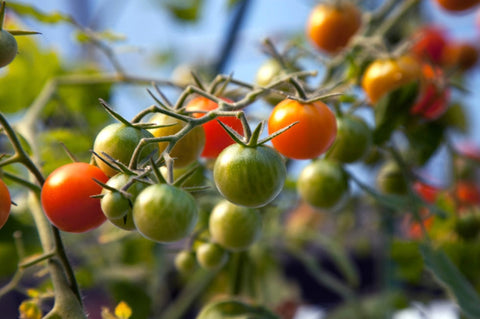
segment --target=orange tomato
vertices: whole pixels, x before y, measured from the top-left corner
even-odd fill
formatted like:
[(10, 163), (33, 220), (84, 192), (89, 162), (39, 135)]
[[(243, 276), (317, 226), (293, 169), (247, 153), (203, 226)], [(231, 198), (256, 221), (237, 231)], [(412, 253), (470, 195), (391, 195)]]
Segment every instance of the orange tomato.
[(352, 36), (357, 32), (361, 25), (361, 11), (353, 3), (344, 1), (333, 4), (322, 3), (316, 6), (311, 12), (307, 23), (306, 32), (309, 39), (320, 49), (331, 54), (336, 53), (346, 46)]
[(478, 59), (478, 51), (476, 47), (469, 43), (465, 42), (455, 42), (447, 45), (444, 50), (442, 57), (442, 64), (447, 67), (453, 68), (457, 68), (462, 71), (465, 71), (470, 69), (477, 63)]
[(442, 8), (446, 10), (454, 12), (458, 12), (468, 10), (479, 4), (480, 2), (479, 0), (436, 0), (436, 3)]
[(280, 130), (297, 121), (298, 123), (278, 136), (272, 139), (272, 143), (275, 149), (285, 156), (294, 159), (312, 159), (317, 157), (324, 153), (332, 144), (336, 138), (337, 130), (336, 117), (326, 104), (319, 101), (308, 104), (304, 104), (294, 100), (289, 99), (285, 99), (274, 107), (268, 121), (268, 130), (270, 134)]
[(405, 55), (397, 58), (377, 59), (368, 66), (362, 78), (362, 87), (371, 103), (374, 104), (378, 102), (384, 95), (406, 84), (419, 79), (421, 74), (420, 70), (421, 68), (419, 63), (416, 59), (409, 55)]

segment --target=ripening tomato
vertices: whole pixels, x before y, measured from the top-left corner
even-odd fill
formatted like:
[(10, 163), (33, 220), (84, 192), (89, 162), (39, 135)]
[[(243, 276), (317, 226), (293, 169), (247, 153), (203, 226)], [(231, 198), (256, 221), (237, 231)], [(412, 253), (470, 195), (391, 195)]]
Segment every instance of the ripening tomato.
[(421, 68), (418, 61), (410, 55), (405, 55), (397, 58), (377, 59), (368, 66), (362, 78), (362, 87), (370, 101), (373, 104), (377, 103), (384, 95), (407, 84), (420, 78), (421, 74)]
[(10, 213), (11, 207), (11, 199), (9, 191), (5, 183), (0, 178), (0, 229), (4, 226), (8, 219)]
[(52, 224), (63, 231), (78, 233), (87, 231), (99, 227), (106, 219), (101, 209), (100, 199), (90, 197), (93, 195), (97, 195), (101, 193), (102, 187), (93, 180), (96, 179), (103, 183), (107, 183), (108, 177), (100, 168), (86, 163), (77, 162), (64, 165), (56, 169), (48, 176), (42, 188), (41, 195), (41, 201), (46, 215)]
[(426, 26), (419, 31), (414, 33), (414, 43), (412, 49), (413, 54), (420, 59), (437, 64), (441, 62), (444, 49), (448, 42), (447, 38), (444, 31), (438, 27), (432, 26)]
[[(93, 150), (100, 156), (104, 153), (126, 165), (128, 165), (135, 149), (142, 138), (153, 138), (152, 134), (146, 130), (125, 125), (122, 123), (114, 123), (103, 128), (97, 135), (94, 142)], [(152, 156), (156, 159), (159, 155), (157, 143), (152, 143), (145, 146), (142, 150), (139, 160), (139, 162), (145, 161)], [(96, 159), (97, 166), (110, 177), (115, 175), (119, 172), (109, 166), (100, 159)]]
[(466, 71), (474, 67), (478, 60), (478, 49), (473, 45), (467, 42), (452, 42), (447, 45), (444, 50), (442, 57), (442, 62), (445, 67), (457, 69), (461, 71)]
[(138, 231), (145, 237), (152, 240), (163, 243), (177, 241), (189, 235), (193, 230), (196, 224), (198, 217), (198, 210), (195, 200), (191, 194), (179, 188), (166, 184), (154, 184), (144, 189), (137, 197), (134, 203), (133, 212), (133, 217), (134, 223)]
[(423, 64), (422, 67), (421, 90), (417, 99), (417, 100), (410, 110), (410, 113), (414, 115), (418, 115), (428, 120), (433, 120), (437, 119), (444, 114), (448, 107), (450, 94), (450, 90), (447, 86), (447, 81), (441, 68), (432, 66), (431, 64)]
[(478, 0), (436, 0), (436, 3), (441, 7), (446, 10), (450, 11), (455, 12), (465, 11), (471, 9), (480, 3), (480, 1)]
[[(203, 126), (205, 133), (205, 146), (200, 156), (207, 158), (216, 158), (224, 148), (234, 143), (234, 141), (217, 121), (220, 121), (234, 130), (241, 135), (243, 135), (243, 127), (240, 119), (234, 117), (222, 116), (203, 124)], [(198, 96), (189, 101), (185, 109), (190, 112), (199, 111), (211, 111), (217, 109), (218, 104), (203, 96)], [(204, 116), (204, 113), (193, 113), (194, 116), (198, 118)], [(228, 103), (232, 101), (225, 99)]]
[[(174, 160), (174, 168), (180, 168), (185, 167), (197, 160), (203, 150), (205, 143), (205, 132), (202, 126), (197, 126), (190, 130), (184, 137), (177, 141), (177, 142), (169, 154)], [(164, 137), (174, 135), (187, 125), (188, 123), (161, 113), (156, 113), (149, 121), (158, 125), (176, 124), (172, 126), (160, 127), (149, 130), (154, 137)], [(162, 152), (166, 149), (168, 142), (159, 142), (159, 151)]]
[(11, 63), (16, 56), (18, 47), (17, 42), (13, 35), (8, 32), (9, 31), (4, 30), (0, 30), (0, 68), (5, 66)]
[(306, 28), (306, 32), (309, 39), (314, 44), (320, 49), (328, 53), (332, 54), (336, 53), (346, 46), (353, 35), (357, 32), (361, 25), (362, 19), (361, 12), (354, 3), (347, 1), (343, 1), (332, 4), (328, 3), (323, 3), (316, 6), (310, 14)]
[(247, 249), (257, 240), (260, 234), (262, 226), (262, 220), (258, 210), (233, 204), (226, 200), (223, 200), (214, 207), (209, 218), (209, 229), (212, 239), (226, 249), (233, 251), (239, 251)]
[(317, 157), (324, 153), (331, 146), (335, 139), (337, 134), (337, 125), (336, 118), (334, 114), (327, 105), (319, 101), (308, 104), (304, 104), (294, 100), (286, 99), (281, 102), (273, 109), (268, 121), (268, 133), (272, 134), (298, 121), (298, 123), (286, 131), (272, 139), (272, 143), (275, 149), (285, 156), (294, 159), (312, 159)]

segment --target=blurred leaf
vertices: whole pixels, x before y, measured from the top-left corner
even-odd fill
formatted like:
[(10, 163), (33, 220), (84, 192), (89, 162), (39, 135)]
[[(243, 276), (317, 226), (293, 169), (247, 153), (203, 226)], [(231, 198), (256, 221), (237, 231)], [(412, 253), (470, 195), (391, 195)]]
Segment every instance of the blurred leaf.
[(103, 30), (105, 31), (98, 32), (90, 31), (90, 33), (83, 32), (81, 31), (77, 32), (75, 37), (77, 41), (82, 42), (89, 42), (93, 35), (93, 37), (98, 40), (102, 40), (110, 42), (119, 42), (124, 41), (126, 40), (126, 36), (122, 34), (119, 34), (109, 30)]
[(33, 6), (16, 2), (15, 3), (9, 2), (8, 4), (8, 8), (16, 12), (17, 14), (31, 17), (39, 21), (44, 23), (53, 24), (61, 22), (71, 22), (72, 18), (68, 15), (57, 12), (52, 12), (46, 13), (39, 10)]
[(439, 119), (438, 122), (450, 128), (457, 130), (462, 133), (467, 133), (470, 127), (469, 120), (466, 115), (464, 106), (460, 103), (453, 103), (447, 110)]
[(180, 20), (191, 22), (196, 21), (199, 17), (200, 12), (203, 6), (203, 0), (170, 0), (165, 3), (166, 8), (172, 13), (174, 17)]
[(238, 2), (243, 1), (245, 0), (228, 0), (228, 8), (231, 9), (236, 6)]
[(279, 319), (276, 315), (264, 307), (260, 306), (251, 305), (241, 301), (233, 299), (229, 299), (231, 300), (226, 300), (214, 302), (207, 305), (203, 308), (197, 317), (197, 319), (224, 319), (228, 318), (243, 319)]
[(423, 273), (424, 265), (418, 242), (410, 241), (394, 240), (392, 243), (391, 249), (390, 251), (392, 260), (396, 263), (395, 272), (399, 278), (411, 283), (418, 283)]
[(425, 165), (438, 149), (443, 142), (444, 132), (444, 126), (434, 122), (429, 122), (427, 123), (421, 123), (413, 127), (409, 127), (406, 133), (408, 140), (410, 144), (406, 155), (408, 160), (412, 161), (421, 166)]
[(426, 245), (422, 245), (421, 249), (424, 260), (427, 267), (433, 274), (437, 280), (441, 283), (448, 292), (450, 292), (455, 299), (463, 313), (469, 318), (474, 319), (480, 318), (480, 297), (472, 286), (442, 250), (435, 250), (431, 247)]
[(375, 122), (376, 126), (374, 130), (374, 144), (382, 144), (389, 139), (395, 129), (405, 121), (409, 113), (409, 109), (413, 104), (418, 94), (419, 86), (418, 82), (412, 82), (393, 91), (387, 94), (383, 97), (380, 100), (374, 107), (375, 117)]

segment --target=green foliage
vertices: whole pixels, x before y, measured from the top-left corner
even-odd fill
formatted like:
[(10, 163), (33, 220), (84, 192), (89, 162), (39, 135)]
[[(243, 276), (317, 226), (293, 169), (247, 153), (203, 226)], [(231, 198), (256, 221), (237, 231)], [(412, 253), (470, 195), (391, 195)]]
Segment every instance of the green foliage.
[(169, 10), (176, 19), (183, 21), (190, 22), (194, 22), (198, 20), (201, 10), (203, 7), (203, 0), (183, 0), (179, 1), (173, 0), (174, 1), (168, 0), (164, 4)]
[(225, 319), (229, 318), (242, 319), (278, 319), (278, 317), (264, 307), (251, 305), (244, 302), (231, 299), (233, 300), (218, 301), (210, 304), (204, 307), (197, 317), (197, 319)]

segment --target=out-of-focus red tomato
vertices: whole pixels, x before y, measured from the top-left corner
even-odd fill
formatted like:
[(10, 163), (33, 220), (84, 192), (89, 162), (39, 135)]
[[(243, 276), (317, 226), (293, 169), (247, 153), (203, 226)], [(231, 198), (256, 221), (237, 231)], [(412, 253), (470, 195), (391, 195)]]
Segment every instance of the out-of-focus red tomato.
[(442, 63), (445, 67), (457, 69), (461, 71), (465, 71), (469, 70), (475, 66), (478, 60), (478, 49), (473, 44), (466, 42), (451, 42), (445, 46), (442, 56)]
[(455, 187), (454, 193), (461, 207), (462, 206), (480, 205), (480, 186), (475, 183), (471, 181), (458, 181)]
[(438, 27), (434, 26), (426, 26), (414, 35), (415, 39), (412, 49), (413, 54), (421, 60), (425, 60), (428, 62), (432, 62), (438, 64), (441, 62), (443, 51), (448, 42), (447, 36), (443, 30)]

